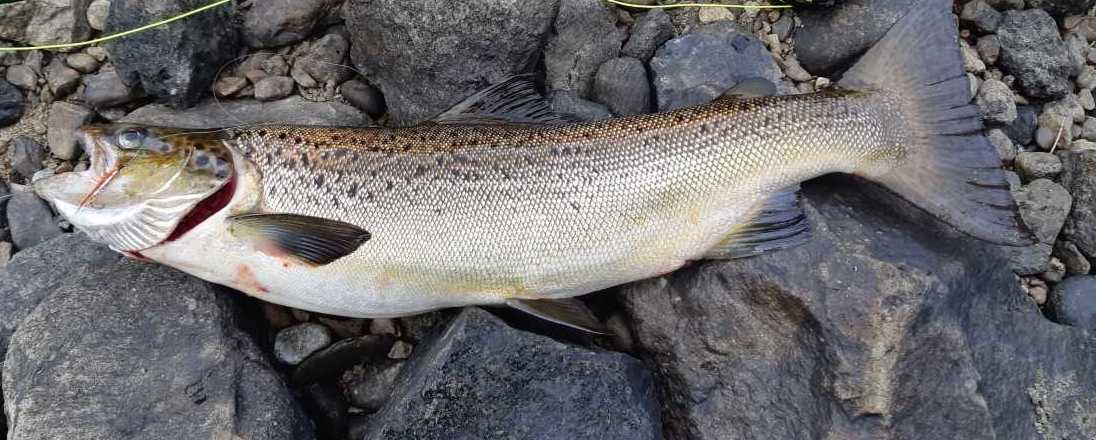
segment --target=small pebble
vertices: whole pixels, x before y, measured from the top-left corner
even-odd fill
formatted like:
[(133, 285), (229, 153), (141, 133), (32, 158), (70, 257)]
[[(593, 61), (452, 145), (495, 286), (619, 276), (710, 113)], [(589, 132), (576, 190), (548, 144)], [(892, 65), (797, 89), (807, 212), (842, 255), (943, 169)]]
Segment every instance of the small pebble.
[(34, 70), (25, 65), (16, 65), (8, 68), (6, 72), (6, 79), (7, 81), (23, 90), (32, 91), (37, 88), (38, 77)]
[[(1043, 279), (1049, 283), (1058, 283), (1064, 278), (1066, 271), (1064, 264), (1059, 259), (1052, 257), (1050, 261), (1048, 270), (1041, 275)], [(1045, 290), (1044, 292), (1044, 303), (1045, 301)]]
[(1045, 304), (1047, 300), (1048, 287), (1047, 287), (1046, 283), (1038, 279), (1031, 279), (1027, 288), (1027, 292), (1028, 294), (1036, 304), (1041, 306)]
[(413, 346), (409, 343), (398, 339), (392, 346), (387, 356), (391, 359), (405, 359), (409, 358), (413, 350)]
[(283, 76), (271, 76), (263, 79), (255, 84), (254, 93), (255, 98), (261, 101), (271, 101), (287, 97), (294, 91), (294, 79)]
[(290, 68), (289, 63), (280, 55), (275, 55), (264, 60), (261, 65), (263, 70), (268, 74), (272, 76), (284, 76), (288, 75)]
[(313, 353), (327, 346), (333, 341), (329, 329), (325, 326), (313, 323), (302, 323), (279, 331), (275, 337), (274, 350), (275, 357), (281, 362), (288, 365), (296, 365)]
[(0, 242), (0, 269), (4, 268), (8, 262), (11, 258), (13, 251), (13, 247), (12, 243), (5, 241)]
[(398, 330), (394, 320), (385, 318), (378, 318), (372, 320), (369, 325), (369, 334), (387, 334), (398, 335)]
[(1011, 163), (1015, 160), (1018, 150), (1016, 146), (1003, 130), (999, 129), (992, 129), (987, 132), (987, 137), (992, 145), (996, 148), (1001, 159), (1005, 163)]
[(92, 73), (99, 69), (101, 62), (94, 57), (86, 53), (74, 53), (66, 56), (66, 64), (81, 73)]
[(293, 80), (299, 85), (304, 88), (315, 88), (320, 84), (306, 71), (302, 68), (297, 66), (301, 65), (298, 62), (291, 70), (290, 74)]
[(236, 94), (248, 85), (248, 81), (246, 78), (231, 76), (226, 76), (218, 80), (214, 85), (215, 94), (220, 97), (228, 97)]
[(1062, 164), (1060, 159), (1056, 155), (1044, 152), (1019, 152), (1015, 159), (1015, 167), (1019, 175), (1027, 182), (1042, 178), (1052, 179), (1062, 172)]
[(1000, 52), (1000, 44), (995, 34), (980, 37), (976, 44), (976, 50), (983, 61), (987, 64), (991, 65), (996, 63)]
[(363, 111), (375, 118), (381, 116), (385, 110), (385, 105), (383, 95), (374, 87), (362, 81), (356, 80), (349, 80), (340, 85), (339, 92), (350, 104)]
[(1079, 275), (1088, 274), (1091, 269), (1091, 264), (1089, 261), (1072, 242), (1064, 240), (1060, 240), (1055, 243), (1052, 254), (1062, 262), (1067, 274), (1072, 275)]

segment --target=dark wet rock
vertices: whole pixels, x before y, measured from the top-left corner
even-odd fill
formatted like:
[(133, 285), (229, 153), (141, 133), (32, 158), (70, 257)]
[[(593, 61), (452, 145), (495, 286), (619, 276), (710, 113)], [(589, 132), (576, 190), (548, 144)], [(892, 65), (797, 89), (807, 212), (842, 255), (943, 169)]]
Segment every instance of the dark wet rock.
[(13, 170), (28, 181), (34, 174), (34, 173), (43, 168), (42, 161), (46, 158), (47, 154), (45, 147), (33, 139), (25, 136), (17, 136), (10, 141), (8, 145), (9, 162)]
[(621, 50), (621, 55), (636, 58), (644, 62), (648, 62), (660, 45), (674, 36), (673, 25), (668, 15), (660, 9), (655, 9), (643, 14), (632, 27), (630, 36)]
[(329, 329), (322, 325), (311, 323), (302, 323), (283, 329), (277, 333), (274, 344), (274, 355), (280, 362), (290, 365), (296, 365), (313, 353), (329, 345), (332, 338)]
[(1096, 224), (1096, 150), (1064, 152), (1060, 157), (1063, 163), (1063, 170), (1060, 180), (1061, 184), (1069, 191), (1073, 198), (1073, 206), (1063, 230), (1063, 236), (1072, 242), (1088, 257), (1096, 257), (1096, 228), (1092, 227)]
[(7, 126), (16, 123), (23, 114), (25, 105), (25, 99), (21, 91), (10, 83), (0, 79), (0, 127)]
[(997, 29), (1002, 17), (1001, 13), (988, 4), (983, 0), (972, 0), (963, 5), (960, 15), (960, 20), (972, 25), (978, 30), (983, 33), (992, 33)]
[(35, 90), (37, 86), (38, 75), (34, 70), (27, 66), (19, 64), (8, 68), (5, 73), (5, 79), (10, 83), (24, 90), (31, 91)]
[(345, 397), (333, 381), (306, 385), (303, 390), (304, 397), (303, 402), (308, 413), (317, 425), (317, 433), (319, 438), (337, 440), (345, 439), (348, 433), (348, 413), (349, 405)]
[(1053, 154), (1042, 152), (1021, 152), (1016, 156), (1015, 167), (1018, 173), (1025, 182), (1043, 178), (1054, 179), (1062, 170), (1062, 164), (1060, 159)]
[(10, 438), (221, 438), (312, 439), (310, 422), (302, 416), (279, 377), (271, 370), (254, 344), (235, 327), (230, 297), (215, 292), (207, 283), (162, 266), (119, 259), (105, 248), (90, 244), (84, 236), (71, 234), (18, 254), (0, 274), (0, 290), (5, 298), (19, 298), (13, 308), (5, 300), (4, 326), (15, 325), (3, 369), (3, 391)]
[(431, 2), (396, 0), (350, 0), (347, 26), (351, 36), (351, 56), (356, 66), (364, 72), (367, 79), (381, 89), (388, 107), (391, 120), (395, 125), (412, 125), (437, 115), (478, 90), (518, 73), (526, 72), (536, 63), (557, 7), (556, 0), (532, 2), (500, 2), (492, 0), (475, 0), (447, 3), (443, 9)]
[(1022, 146), (1030, 144), (1034, 138), (1034, 134), (1038, 124), (1037, 113), (1037, 107), (1030, 105), (1021, 105), (1017, 107), (1017, 116), (1012, 123), (1003, 128), (1005, 132), (1017, 145)]
[(739, 438), (1000, 438), (1040, 438), (1046, 428), (1060, 437), (1087, 436), (1087, 405), (1075, 405), (1096, 389), (1096, 378), (1087, 373), (1096, 365), (1096, 352), (1076, 349), (1093, 343), (1094, 336), (1047, 322), (1021, 290), (994, 247), (960, 235), (889, 194), (855, 179), (824, 179), (806, 186), (806, 199), (815, 234), (803, 247), (736, 261), (703, 263), (624, 288), (619, 297), (632, 324), (637, 349), (661, 377), (666, 438), (718, 439)]
[(813, 74), (827, 76), (831, 75), (875, 44), (894, 23), (909, 10), (912, 0), (846, 0), (832, 8), (802, 9), (798, 15), (804, 27), (797, 29), (796, 37), (796, 51), (803, 66)]
[[(169, 26), (160, 26), (125, 38), (113, 40), (106, 46), (120, 77), (130, 87), (140, 87), (147, 93), (177, 108), (193, 105), (208, 94), (218, 70), (236, 56), (237, 30), (233, 24), (232, 7), (218, 7), (173, 23)], [(112, 0), (105, 32), (110, 33), (134, 28), (176, 13), (197, 8), (206, 4), (205, 0), (171, 0), (152, 2), (140, 0)]]
[(382, 115), (385, 111), (385, 105), (383, 96), (378, 89), (360, 80), (351, 80), (340, 84), (340, 92), (343, 97), (355, 107), (365, 112), (372, 117), (376, 118)]
[[(1064, 223), (1070, 211), (1072, 200), (1068, 191), (1060, 185), (1045, 178), (1040, 178), (1031, 182), (1020, 190), (1013, 192), (1024, 222), (1040, 242), (1050, 244), (1054, 242)], [(1020, 157), (1024, 157), (1027, 153), (1023, 153)]]
[(778, 90), (788, 93), (781, 80), (783, 75), (771, 55), (759, 40), (739, 33), (732, 22), (720, 22), (699, 27), (689, 33), (666, 42), (657, 52), (650, 64), (653, 85), (655, 90), (658, 110), (663, 111), (707, 102), (719, 96), (742, 80), (753, 77), (765, 78), (777, 85)]
[(1088, 13), (1096, 4), (1096, 0), (1027, 0), (1027, 4), (1029, 8), (1037, 8), (1045, 11), (1055, 17), (1060, 19), (1070, 15), (1079, 15)]
[(358, 337), (343, 339), (315, 353), (300, 363), (294, 371), (292, 377), (292, 383), (296, 385), (305, 385), (319, 382), (336, 377), (355, 366), (362, 363), (374, 363), (384, 359), (393, 346), (394, 336), (390, 335), (366, 335)]
[(1056, 286), (1052, 292), (1050, 298), (1054, 318), (1060, 323), (1092, 330), (1096, 330), (1096, 276), (1083, 275), (1068, 278)]
[(32, 193), (24, 192), (18, 192), (6, 203), (7, 223), (10, 230), (13, 244), (18, 251), (28, 249), (63, 233), (53, 219), (53, 215), (47, 204)]
[(1073, 91), (1073, 85), (1069, 78), (1078, 74), (1079, 70), (1071, 58), (1068, 47), (1059, 36), (1056, 23), (1046, 12), (1038, 9), (1030, 9), (1022, 11), (1006, 11), (997, 32), (998, 38), (1001, 47), (999, 64), (1004, 72), (1013, 75), (1026, 95), (1041, 99), (1059, 99)]
[(381, 408), (391, 395), (396, 379), (404, 364), (404, 362), (390, 361), (375, 363), (368, 363), (346, 373), (344, 380), (347, 384), (347, 389), (350, 402), (353, 406), (364, 409), (370, 412), (374, 412)]
[(560, 0), (559, 11), (554, 24), (555, 33), (549, 40), (544, 52), (544, 60), (546, 71), (546, 81), (548, 89), (574, 91), (579, 97), (589, 98), (593, 90), (594, 78), (599, 67), (605, 62), (618, 56), (627, 33), (616, 27), (616, 17), (611, 7), (601, 2), (594, 2), (583, 0)]
[(338, 33), (329, 33), (321, 38), (308, 44), (308, 48), (294, 60), (294, 66), (303, 70), (319, 83), (333, 82), (338, 84), (350, 78), (355, 73), (350, 68), (343, 66), (346, 64), (349, 47), (349, 41)]
[(1091, 264), (1088, 260), (1072, 242), (1060, 240), (1053, 246), (1053, 256), (1057, 257), (1065, 267), (1067, 274), (1073, 275), (1090, 273), (1091, 268)]
[(975, 100), (981, 111), (984, 120), (989, 123), (1006, 125), (1012, 123), (1017, 116), (1017, 114), (1014, 95), (1008, 86), (1002, 82), (994, 79), (987, 79), (980, 86)]
[(255, 84), (254, 89), (254, 97), (260, 101), (270, 101), (277, 100), (288, 97), (294, 91), (294, 80), (287, 76), (268, 76)]
[(651, 375), (637, 361), (621, 353), (591, 351), (507, 327), (502, 321), (479, 309), (470, 308), (463, 311), (440, 338), (419, 349), (401, 373), (392, 396), (382, 409), (371, 418), (368, 432), (363, 438), (373, 439), (515, 438), (573, 439), (650, 439), (662, 437)]
[(140, 123), (188, 128), (208, 128), (261, 123), (277, 123), (332, 126), (367, 126), (372, 124), (370, 118), (351, 106), (336, 102), (311, 102), (297, 95), (282, 100), (267, 102), (251, 100), (236, 100), (217, 102), (209, 101), (186, 110), (175, 110), (159, 103), (142, 107), (123, 118), (122, 122)]
[(635, 58), (625, 57), (610, 60), (606, 62), (598, 69), (594, 83), (593, 96), (596, 101), (606, 105), (614, 114), (621, 116), (648, 113), (652, 110), (651, 88), (643, 62)]
[(128, 103), (142, 96), (141, 90), (132, 88), (126, 85), (119, 76), (116, 70), (107, 68), (96, 74), (83, 76), (84, 92), (84, 100), (94, 108), (104, 108), (116, 106)]
[(249, 46), (255, 48), (277, 47), (302, 41), (310, 35), (317, 26), (337, 19), (337, 11), (344, 0), (266, 0), (253, 2), (243, 12), (243, 20), (242, 37)]
[(85, 16), (90, 0), (36, 0), (27, 1), (4, 2), (0, 8), (0, 39), (22, 42), (28, 45), (42, 45), (74, 42), (87, 40), (92, 33)]
[(91, 121), (94, 116), (94, 112), (85, 107), (67, 102), (56, 102), (51, 105), (49, 113), (47, 137), (50, 150), (53, 155), (65, 160), (77, 159), (82, 151), (77, 142), (75, 132), (77, 128)]
[(773, 33), (776, 34), (778, 39), (785, 42), (791, 35), (795, 27), (795, 20), (791, 14), (783, 14), (772, 26)]
[(551, 94), (550, 100), (553, 111), (564, 114), (573, 115), (580, 120), (586, 121), (601, 120), (611, 118), (612, 115), (607, 107), (601, 104), (578, 97), (573, 91), (558, 91)]

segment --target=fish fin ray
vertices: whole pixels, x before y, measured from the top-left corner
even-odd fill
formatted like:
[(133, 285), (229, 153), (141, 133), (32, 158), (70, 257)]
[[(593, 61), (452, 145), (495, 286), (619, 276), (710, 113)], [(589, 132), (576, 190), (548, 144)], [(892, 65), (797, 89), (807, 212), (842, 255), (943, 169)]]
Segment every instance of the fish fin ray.
[(512, 308), (548, 321), (590, 333), (606, 335), (611, 333), (580, 300), (573, 298), (562, 298), (558, 299), (506, 299), (506, 304)]
[(458, 103), (448, 110), (435, 117), (432, 122), (439, 124), (461, 124), (492, 125), (517, 124), (526, 125), (550, 125), (577, 122), (573, 116), (554, 112), (547, 101), (537, 92), (530, 73), (510, 77), (503, 81), (481, 90)]
[(312, 265), (325, 265), (353, 252), (372, 237), (369, 232), (352, 224), (324, 218), (290, 214), (245, 214), (229, 217), (230, 230), (234, 233), (258, 238), (263, 246), (272, 246), (287, 255), (304, 263)]
[(722, 260), (735, 259), (758, 255), (763, 253), (797, 246), (806, 242), (810, 236), (810, 226), (809, 221), (799, 205), (798, 184), (778, 192), (759, 203), (751, 215), (704, 255), (703, 259)]
[(763, 78), (755, 77), (751, 77), (738, 82), (737, 84), (723, 93), (722, 97), (732, 99), (746, 99), (771, 96), (775, 96), (777, 89), (773, 83)]

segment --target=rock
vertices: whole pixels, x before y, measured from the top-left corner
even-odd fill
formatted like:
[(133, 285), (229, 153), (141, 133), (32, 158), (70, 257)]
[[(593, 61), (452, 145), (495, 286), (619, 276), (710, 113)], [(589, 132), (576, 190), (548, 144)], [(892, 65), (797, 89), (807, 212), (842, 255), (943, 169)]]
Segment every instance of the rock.
[(1091, 271), (1091, 265), (1088, 260), (1073, 243), (1065, 240), (1058, 240), (1053, 247), (1053, 255), (1061, 260), (1066, 269), (1066, 273), (1070, 275), (1087, 274)]
[(214, 84), (214, 91), (217, 96), (222, 97), (228, 97), (236, 94), (248, 86), (248, 81), (246, 78), (231, 76), (226, 76), (217, 80)]
[(327, 439), (343, 439), (349, 431), (347, 420), (349, 407), (345, 397), (333, 381), (320, 382), (303, 387), (304, 403), (305, 407), (312, 419), (317, 423), (317, 437)]
[(302, 88), (316, 88), (319, 84), (313, 77), (302, 68), (300, 64), (294, 64), (290, 71), (290, 75), (295, 82)]
[[(127, 86), (140, 88), (150, 95), (177, 108), (193, 105), (207, 95), (219, 69), (236, 56), (237, 31), (231, 24), (233, 7), (218, 7), (173, 23), (169, 26), (160, 26), (125, 38), (112, 40), (107, 47), (119, 76)], [(176, 13), (206, 5), (206, 0), (170, 0), (151, 2), (140, 0), (112, 0), (105, 32), (110, 33), (134, 28)]]
[(282, 55), (274, 55), (265, 59), (261, 64), (262, 70), (269, 75), (278, 76), (285, 76), (289, 74), (290, 70), (290, 64)]
[(1015, 166), (1018, 173), (1023, 179), (1026, 182), (1042, 178), (1051, 179), (1055, 178), (1062, 171), (1062, 164), (1059, 158), (1053, 154), (1042, 152), (1021, 152), (1016, 156), (1016, 160)]
[(1096, 0), (1027, 0), (1028, 7), (1033, 8), (1038, 8), (1045, 11), (1055, 17), (1061, 18), (1070, 15), (1085, 14), (1091, 10), (1096, 3)]
[(1068, 278), (1054, 288), (1051, 299), (1053, 315), (1056, 321), (1061, 324), (1074, 326), (1092, 330), (1096, 330), (1096, 276), (1083, 275)]
[(39, 143), (33, 139), (25, 136), (17, 136), (8, 143), (9, 162), (14, 171), (29, 181), (33, 174), (43, 168), (42, 163), (47, 156), (45, 148)]
[(412, 125), (437, 115), (466, 97), (485, 87), (527, 70), (538, 56), (549, 31), (558, 4), (556, 0), (529, 2), (517, 0), (473, 0), (447, 3), (444, 8), (438, 8), (436, 2), (421, 0), (350, 0), (347, 27), (351, 34), (351, 55), (355, 64), (383, 93), (392, 123), (396, 125)]
[(1083, 89), (1089, 89), (1096, 88), (1096, 67), (1085, 65), (1076, 79), (1077, 87)]
[(364, 409), (370, 412), (374, 412), (381, 408), (387, 400), (392, 391), (396, 378), (403, 366), (403, 362), (387, 361), (381, 363), (369, 363), (348, 372), (344, 380), (347, 384), (348, 394), (350, 402), (353, 406)]
[[(1024, 222), (1039, 241), (1048, 244), (1054, 243), (1069, 213), (1072, 201), (1069, 192), (1059, 184), (1045, 178), (1041, 178), (1031, 182), (1019, 191), (1013, 192)], [(1023, 154), (1017, 158), (1018, 163)]]
[(1081, 137), (1086, 140), (1092, 141), (1096, 141), (1096, 118), (1090, 117), (1086, 117), (1082, 127)]
[(997, 438), (1004, 431), (1011, 438), (1039, 438), (1050, 429), (1057, 438), (1084, 437), (1090, 428), (1083, 422), (1088, 406), (1079, 403), (1096, 388), (1096, 378), (1087, 373), (1096, 366), (1096, 354), (1076, 347), (1093, 343), (1093, 335), (1048, 323), (1018, 287), (1015, 278), (999, 260), (996, 247), (963, 237), (888, 194), (852, 179), (826, 179), (805, 185), (808, 214), (814, 224), (811, 240), (799, 247), (740, 260), (702, 263), (669, 275), (625, 286), (618, 296), (634, 330), (637, 349), (661, 378), (666, 438), (714, 439), (823, 438), (861, 439), (880, 438)]
[(127, 86), (118, 75), (116, 71), (108, 68), (95, 75), (88, 75), (83, 78), (84, 87), (84, 101), (96, 108), (103, 108), (123, 105), (139, 98), (144, 94), (138, 89), (134, 89)]
[(230, 298), (215, 292), (208, 284), (163, 266), (124, 260), (79, 234), (68, 234), (16, 255), (0, 275), (0, 292), (6, 300), (2, 310), (4, 326), (16, 325), (3, 367), (3, 388), (9, 438), (225, 438), (312, 439), (311, 422), (304, 418), (277, 373), (269, 367), (252, 341), (235, 326)]
[(813, 74), (827, 76), (837, 72), (840, 68), (849, 63), (877, 42), (894, 23), (909, 10), (912, 0), (846, 0), (831, 8), (800, 9), (798, 14), (803, 26), (796, 31), (796, 51), (803, 66)]
[(1019, 175), (1012, 171), (1004, 170), (1005, 177), (1011, 191), (1017, 191), (1022, 187), (1022, 183)]
[(35, 90), (37, 87), (37, 74), (30, 67), (23, 65), (16, 65), (8, 68), (6, 72), (6, 80), (10, 83), (24, 90), (31, 91)]
[(329, 345), (332, 340), (331, 333), (325, 326), (312, 323), (302, 323), (282, 330), (277, 333), (274, 344), (274, 355), (281, 362), (288, 365), (296, 365), (313, 353)]
[(423, 438), (428, 439), (454, 438), (645, 439), (661, 438), (659, 411), (651, 378), (640, 363), (621, 353), (592, 351), (510, 328), (487, 312), (474, 308), (464, 309), (439, 339), (417, 351), (397, 380), (392, 395), (380, 411), (372, 416), (367, 434), (361, 438), (378, 439)]
[(787, 41), (795, 27), (795, 19), (789, 14), (783, 14), (772, 26), (773, 33), (777, 35), (778, 39), (782, 41)]
[(50, 105), (47, 137), (50, 150), (53, 155), (64, 160), (73, 160), (79, 157), (81, 150), (78, 146), (75, 134), (76, 129), (92, 120), (94, 113), (85, 107), (66, 102), (56, 102)]
[(966, 3), (961, 10), (960, 20), (968, 23), (974, 26), (982, 33), (991, 33), (996, 30), (1001, 20), (1002, 14), (982, 0), (973, 0)]
[(107, 18), (109, 14), (110, 0), (92, 0), (88, 6), (86, 13), (86, 18), (89, 25), (93, 30), (100, 31), (105, 29)]
[(68, 67), (60, 57), (56, 57), (46, 66), (46, 79), (51, 91), (58, 97), (66, 96), (75, 90), (80, 82), (80, 72)]
[(1086, 41), (1096, 41), (1096, 17), (1088, 16), (1082, 16), (1079, 15), (1075, 16), (1066, 17), (1063, 22), (1065, 29), (1071, 32), (1075, 32), (1085, 37)]
[(350, 80), (340, 85), (340, 93), (350, 104), (363, 111), (375, 118), (380, 117), (385, 111), (385, 107), (384, 98), (380, 91), (365, 82), (357, 80)]
[(344, 1), (340, 0), (268, 0), (260, 2), (252, 2), (249, 8), (243, 12), (243, 22), (242, 35), (245, 42), (252, 48), (266, 48), (286, 45), (302, 41), (310, 35), (317, 26), (337, 19), (337, 11)]
[(70, 67), (81, 73), (92, 73), (98, 69), (100, 65), (99, 61), (90, 55), (85, 53), (74, 53), (69, 55), (65, 59), (65, 63)]
[(1096, 99), (1093, 95), (1091, 89), (1081, 89), (1077, 95), (1082, 108), (1087, 111), (1092, 111), (1090, 110), (1096, 109)]
[(557, 91), (552, 94), (550, 99), (552, 110), (559, 113), (573, 115), (579, 119), (585, 121), (603, 120), (613, 117), (608, 108), (598, 103), (579, 98), (576, 93), (572, 91)]
[(645, 62), (649, 61), (659, 46), (674, 36), (673, 25), (668, 15), (660, 9), (654, 9), (641, 15), (631, 29), (631, 34), (621, 50), (621, 55), (635, 58)]
[(16, 192), (6, 205), (7, 213), (7, 223), (10, 230), (13, 244), (17, 250), (25, 250), (48, 240), (62, 233), (53, 220), (53, 215), (47, 204), (32, 193), (22, 192)]
[(1032, 142), (1037, 126), (1037, 111), (1035, 107), (1030, 105), (1019, 105), (1017, 108), (1017, 118), (1010, 124), (1003, 129), (1008, 136), (1019, 146), (1027, 145)]
[(372, 124), (371, 118), (352, 107), (338, 102), (311, 102), (297, 95), (282, 100), (267, 102), (251, 100), (233, 100), (220, 103), (209, 101), (183, 111), (174, 110), (163, 105), (155, 104), (139, 108), (125, 117), (119, 122), (138, 123), (186, 128), (210, 128), (249, 124), (270, 123), (334, 126), (368, 126)]
[(783, 92), (780, 70), (760, 41), (738, 33), (733, 23), (717, 23), (696, 28), (689, 33), (666, 42), (657, 52), (650, 64), (659, 112), (707, 102), (719, 96), (743, 79), (758, 77), (770, 80)]
[(1070, 145), (1069, 149), (1076, 150), (1096, 150), (1096, 142), (1086, 140), (1082, 139), (1078, 139), (1073, 141)]
[(269, 76), (256, 83), (254, 93), (255, 98), (261, 101), (270, 101), (284, 98), (293, 93), (295, 81), (291, 78), (286, 76)]
[(621, 116), (649, 113), (652, 109), (650, 86), (643, 62), (635, 58), (626, 57), (609, 60), (598, 69), (594, 83), (593, 96), (596, 101), (606, 105), (615, 114)]
[(1073, 137), (1073, 124), (1078, 123), (1083, 123), (1086, 116), (1084, 109), (1076, 95), (1067, 94), (1062, 99), (1046, 104), (1038, 118), (1038, 129), (1036, 133), (1036, 141), (1042, 149), (1047, 150), (1052, 148), (1056, 139), (1059, 146), (1069, 142)]
[(987, 137), (991, 144), (994, 145), (1002, 161), (1007, 164), (1012, 162), (1015, 160), (1017, 153), (1017, 148), (1004, 132), (999, 129), (992, 129), (987, 132)]
[(595, 76), (598, 69), (603, 63), (617, 57), (626, 34), (616, 27), (614, 15), (610, 7), (600, 2), (592, 2), (584, 0), (560, 0), (559, 11), (554, 24), (555, 34), (549, 38), (544, 54), (547, 87), (551, 90), (573, 90), (579, 97), (586, 98), (591, 96)]
[(13, 251), (13, 244), (9, 242), (0, 242), (0, 269), (4, 269), (11, 258)]
[(74, 42), (87, 40), (92, 34), (85, 15), (89, 0), (35, 0), (27, 1), (6, 2), (0, 5), (0, 39), (16, 41), (30, 45), (43, 45)]
[(415, 348), (409, 342), (397, 340), (392, 346), (387, 354), (388, 359), (402, 360), (409, 358)]
[(268, 76), (269, 76), (266, 72), (260, 69), (252, 69), (244, 72), (243, 75), (253, 84), (257, 83)]
[(330, 33), (310, 44), (307, 50), (294, 60), (295, 67), (299, 66), (320, 84), (330, 81), (341, 83), (352, 77), (353, 71), (345, 66), (349, 45), (347, 39), (337, 33)]
[(987, 64), (995, 64), (998, 58), (1000, 51), (1000, 44), (996, 36), (997, 35), (987, 35), (978, 39), (976, 45), (976, 49), (981, 59)]
[(728, 8), (716, 7), (707, 7), (698, 9), (697, 14), (698, 19), (701, 24), (706, 24), (721, 21), (735, 21), (735, 16)]
[(967, 72), (978, 74), (982, 74), (986, 69), (985, 63), (980, 58), (978, 52), (963, 40), (960, 40), (960, 52), (964, 70)]
[[(1045, 282), (1037, 282), (1038, 279), (1031, 279), (1033, 285), (1027, 286), (1027, 292), (1035, 304), (1041, 306), (1046, 303), (1048, 294), (1048, 288)], [(1046, 272), (1050, 274), (1050, 271)], [(1043, 274), (1045, 277), (1046, 273)]]
[(984, 120), (990, 123), (1006, 125), (1012, 123), (1017, 116), (1017, 113), (1014, 95), (1008, 86), (1002, 82), (992, 79), (988, 79), (982, 83), (979, 89), (975, 100), (980, 110)]
[(1080, 69), (1085, 66), (1086, 54), (1089, 49), (1087, 41), (1081, 35), (1074, 33), (1068, 33), (1062, 36), (1063, 41), (1066, 45), (1071, 61), (1074, 66), (1074, 72), (1080, 72)]
[(790, 56), (778, 61), (782, 68), (786, 76), (792, 80), (800, 82), (806, 82), (811, 80), (814, 77), (804, 69), (802, 67), (794, 56)]
[(1088, 257), (1096, 257), (1096, 228), (1091, 227), (1096, 224), (1096, 150), (1065, 151), (1060, 157), (1063, 164), (1063, 170), (1060, 181), (1073, 197), (1073, 206), (1062, 232), (1063, 236), (1074, 244)]
[(355, 366), (362, 363), (371, 363), (384, 361), (394, 342), (394, 337), (390, 335), (367, 335), (358, 337), (344, 339), (316, 352), (302, 361), (292, 373), (292, 383), (298, 386), (329, 381)]
[(0, 127), (8, 126), (17, 122), (24, 112), (25, 100), (22, 93), (17, 88), (6, 81), (0, 80)]
[(1026, 95), (1040, 99), (1058, 99), (1072, 92), (1073, 88), (1069, 78), (1078, 74), (1077, 67), (1071, 59), (1068, 48), (1059, 36), (1056, 23), (1046, 12), (1038, 9), (1030, 9), (1022, 11), (1012, 10), (1005, 12), (997, 33), (1001, 48), (998, 64), (1006, 72), (1014, 76)]

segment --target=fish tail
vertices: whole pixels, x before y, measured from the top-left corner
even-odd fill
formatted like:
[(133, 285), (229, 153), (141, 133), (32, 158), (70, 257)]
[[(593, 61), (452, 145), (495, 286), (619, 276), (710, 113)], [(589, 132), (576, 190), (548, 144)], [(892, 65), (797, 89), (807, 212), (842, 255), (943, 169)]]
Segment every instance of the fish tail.
[(1017, 246), (1032, 243), (1031, 235), (1021, 221), (997, 152), (982, 133), (982, 121), (977, 107), (971, 104), (971, 94), (958, 47), (958, 34), (951, 12), (952, 0), (919, 0), (844, 76), (838, 85), (848, 89), (883, 90), (899, 95), (910, 137), (900, 165), (886, 173), (872, 178), (904, 198), (967, 234), (992, 242)]

